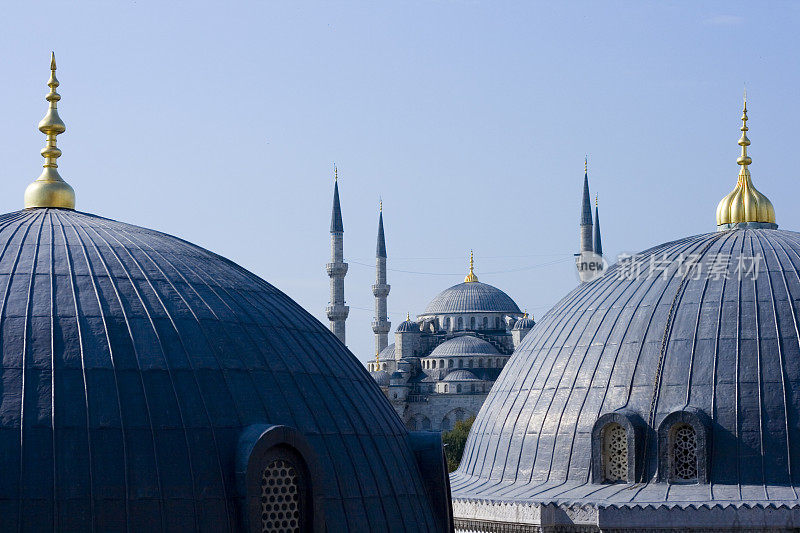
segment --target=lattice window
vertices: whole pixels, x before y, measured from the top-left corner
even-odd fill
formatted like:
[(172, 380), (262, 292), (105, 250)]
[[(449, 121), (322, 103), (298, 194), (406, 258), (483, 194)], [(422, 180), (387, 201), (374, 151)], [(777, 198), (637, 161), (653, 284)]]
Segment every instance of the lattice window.
[(617, 423), (612, 423), (607, 426), (603, 432), (603, 464), (605, 481), (612, 482), (623, 481), (627, 481), (628, 465), (628, 456), (627, 433), (626, 429)]
[(687, 424), (680, 424), (673, 430), (672, 449), (672, 475), (673, 479), (681, 481), (693, 481), (697, 479), (697, 438), (695, 429), (691, 426)]
[(286, 533), (301, 532), (301, 504), (300, 475), (295, 467), (289, 462), (283, 459), (275, 459), (262, 471), (261, 484), (261, 533)]

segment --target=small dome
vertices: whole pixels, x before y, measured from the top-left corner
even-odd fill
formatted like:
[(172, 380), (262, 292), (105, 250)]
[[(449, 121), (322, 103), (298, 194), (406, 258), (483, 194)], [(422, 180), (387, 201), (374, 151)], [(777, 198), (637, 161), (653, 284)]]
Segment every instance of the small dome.
[(520, 330), (531, 329), (535, 324), (534, 320), (530, 318), (525, 317), (516, 321), (512, 329), (518, 331)]
[(395, 360), (395, 343), (391, 343), (378, 354), (378, 360), (380, 361)]
[(467, 370), (462, 369), (458, 369), (451, 372), (447, 374), (447, 375), (442, 381), (450, 382), (457, 381), (481, 381), (473, 373)]
[(444, 342), (435, 348), (431, 353), (429, 357), (443, 357), (473, 355), (499, 355), (500, 352), (490, 343), (486, 341), (470, 335), (463, 335)]
[(408, 332), (415, 332), (420, 333), (419, 324), (407, 318), (407, 320), (399, 324), (395, 332), (401, 333)]
[(388, 386), (390, 381), (390, 376), (386, 371), (380, 370), (382, 371), (376, 371), (370, 373), (372, 377), (379, 386)]
[(505, 292), (492, 286), (478, 281), (461, 283), (444, 290), (431, 301), (425, 310), (425, 315), (473, 312), (484, 312), (518, 314), (521, 312), (518, 306)]

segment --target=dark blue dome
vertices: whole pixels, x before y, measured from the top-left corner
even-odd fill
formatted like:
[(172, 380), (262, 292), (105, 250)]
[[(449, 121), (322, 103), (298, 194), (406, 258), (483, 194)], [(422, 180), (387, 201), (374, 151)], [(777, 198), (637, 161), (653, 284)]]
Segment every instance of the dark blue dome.
[(521, 313), (517, 305), (507, 294), (493, 286), (479, 282), (464, 282), (444, 290), (431, 301), (425, 310), (425, 315), (473, 312), (495, 312), (516, 314)]
[(69, 210), (36, 209), (0, 215), (0, 308), (2, 371), (0, 386), (0, 508), (3, 530), (61, 531), (243, 531), (241, 484), (250, 482), (238, 462), (253, 431), (278, 425), (296, 429), (287, 439), (305, 443), (319, 470), (311, 473), (315, 509), (321, 505), (328, 530), (436, 530), (434, 515), (405, 428), (365, 369), (329, 331), (281, 291), (228, 260), (173, 236)]
[[(494, 385), (473, 426), (460, 467), (452, 478), (454, 499), (531, 502), (594, 503), (600, 506), (799, 505), (800, 501), (800, 245), (800, 233), (768, 229), (740, 229), (695, 236), (664, 244), (613, 265), (602, 277), (577, 287), (540, 319), (511, 358)], [(627, 430), (626, 456), (615, 456), (625, 468), (608, 476), (621, 482), (604, 482), (601, 466), (606, 452), (598, 440), (605, 420)], [(685, 441), (696, 445), (679, 458), (669, 452), (676, 438), (671, 428), (686, 426)], [(692, 458), (686, 471), (673, 470), (683, 456)]]

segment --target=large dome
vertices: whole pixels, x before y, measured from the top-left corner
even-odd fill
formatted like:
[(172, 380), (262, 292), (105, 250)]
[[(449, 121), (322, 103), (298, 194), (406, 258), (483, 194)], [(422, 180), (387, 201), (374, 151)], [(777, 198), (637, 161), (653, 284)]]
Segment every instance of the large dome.
[[(460, 467), (451, 479), (455, 501), (548, 502), (576, 505), (592, 503), (604, 509), (651, 505), (656, 508), (697, 506), (796, 507), (800, 504), (800, 273), (800, 233), (771, 229), (737, 229), (695, 236), (661, 245), (612, 266), (603, 276), (572, 291), (536, 324), (507, 364), (483, 406), (471, 431)], [(618, 429), (629, 428), (626, 441), (603, 445), (604, 420)], [(623, 460), (621, 471), (606, 473), (604, 464), (614, 465)], [(611, 456), (614, 449), (624, 449), (628, 456)], [(681, 455), (670, 455), (686, 443)], [(618, 483), (603, 482), (605, 474)], [(635, 515), (621, 515), (624, 522)]]
[[(240, 460), (263, 452), (258, 434), (293, 443), (309, 462), (314, 509), (322, 509), (329, 530), (435, 530), (436, 520), (405, 428), (364, 368), (328, 330), (278, 289), (226, 259), (169, 235), (70, 210), (36, 209), (0, 215), (0, 261), (2, 377), (0, 394), (0, 505), (4, 530), (54, 531), (100, 530), (240, 531), (245, 528), (239, 506), (250, 489), (250, 466)], [(285, 449), (280, 457), (295, 457)], [(275, 425), (288, 427), (272, 433)]]
[(504, 292), (490, 285), (476, 281), (459, 283), (443, 291), (433, 299), (425, 309), (424, 315), (478, 312), (505, 313), (516, 314), (522, 313), (515, 302)]

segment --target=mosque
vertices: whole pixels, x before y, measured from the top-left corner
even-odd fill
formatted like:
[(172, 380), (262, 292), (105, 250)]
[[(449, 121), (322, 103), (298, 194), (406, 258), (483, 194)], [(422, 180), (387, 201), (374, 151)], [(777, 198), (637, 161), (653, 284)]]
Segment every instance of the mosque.
[[(535, 323), (503, 290), (479, 281), (474, 271), (474, 258), (470, 251), (469, 270), (463, 282), (445, 289), (428, 304), (423, 313), (412, 319), (410, 315), (394, 330), (395, 343), (387, 343), (391, 324), (388, 319), (387, 302), (390, 287), (387, 283), (387, 258), (382, 203), (378, 217), (376, 256), (376, 278), (372, 290), (375, 300), (375, 316), (372, 326), (375, 337), (375, 359), (366, 366), (409, 430), (449, 431), (456, 422), (476, 415), (505, 364)], [(330, 279), (330, 303), (326, 309), (330, 330), (345, 342), (345, 324), (349, 311), (344, 299), (344, 280), (348, 267), (343, 258), (343, 226), (336, 169), (334, 168), (334, 187), (331, 223), (331, 262), (325, 266)], [(581, 281), (585, 283), (602, 274), (604, 268), (597, 201), (593, 220), (587, 166), (585, 161), (579, 236), (579, 251), (576, 255), (576, 267)]]
[(179, 238), (75, 210), (75, 191), (59, 176), (57, 136), (66, 130), (57, 110), (59, 84), (53, 57), (47, 98), (50, 108), (38, 127), (46, 136), (44, 172), (25, 190), (23, 210), (0, 215), (0, 530), (5, 531), (246, 531), (250, 532), (363, 531), (452, 531), (450, 492), (439, 434), (408, 432), (368, 372), (337, 337), (278, 289), (232, 262)]
[(451, 477), (456, 531), (467, 532), (797, 531), (800, 526), (800, 243), (800, 233), (778, 229), (772, 203), (752, 185), (746, 100), (742, 116), (738, 181), (734, 190), (720, 201), (716, 211), (717, 231), (680, 238), (621, 260), (592, 281), (578, 286), (542, 317), (518, 347), (496, 381), (473, 426), (458, 470)]

